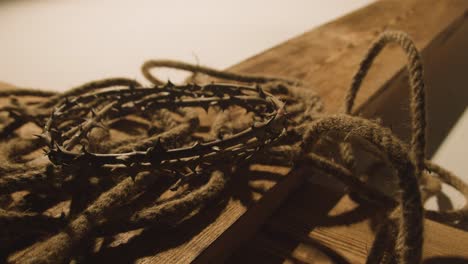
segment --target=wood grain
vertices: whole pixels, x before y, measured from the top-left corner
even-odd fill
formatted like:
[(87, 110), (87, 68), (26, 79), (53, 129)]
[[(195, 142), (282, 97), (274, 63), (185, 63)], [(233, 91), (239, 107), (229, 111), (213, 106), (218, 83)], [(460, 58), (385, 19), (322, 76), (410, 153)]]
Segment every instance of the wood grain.
[[(375, 214), (376, 208), (363, 208), (332, 219), (330, 215), (340, 214), (356, 206), (338, 190), (330, 189), (330, 185), (320, 186), (314, 184), (303, 186), (276, 212), (274, 216), (229, 259), (228, 263), (256, 263), (266, 261), (272, 263), (363, 263), (373, 240), (372, 221), (362, 220)], [(468, 45), (467, 3), (452, 1), (441, 2), (415, 1), (385, 1), (374, 4), (386, 6), (386, 14), (378, 12), (378, 17), (384, 17), (395, 10), (399, 21), (391, 20), (389, 28), (407, 31), (413, 38), (423, 53), (428, 91), (428, 113), (429, 117), (428, 154), (432, 154), (453, 124), (468, 104), (467, 86), (468, 81), (463, 71), (468, 65), (468, 52), (462, 49)], [(407, 74), (399, 64), (404, 62), (404, 57), (396, 47), (388, 47), (376, 62), (366, 81), (358, 110), (362, 115), (372, 118), (379, 117), (401, 137), (405, 139), (409, 137), (409, 115), (406, 107), (408, 95)], [(365, 52), (356, 46), (346, 47), (348, 53), (344, 52), (333, 59), (324, 59), (325, 63), (313, 68), (314, 76), (307, 79), (328, 102), (327, 108), (329, 112), (337, 111), (339, 104), (334, 104), (335, 100), (343, 96), (344, 90), (339, 85), (347, 86), (351, 77), (354, 72), (350, 67), (354, 59), (351, 49), (357, 50), (361, 55)], [(467, 233), (427, 220), (425, 224), (425, 238), (424, 257), (426, 263), (440, 263), (456, 261), (468, 261), (466, 242)], [(426, 39), (430, 31), (444, 24), (440, 21), (432, 20), (428, 17), (429, 13), (438, 18), (445, 17), (449, 22), (451, 11), (453, 20), (431, 38)], [(380, 9), (374, 6), (358, 11), (362, 19), (351, 20), (359, 24), (371, 16), (377, 16), (374, 12)], [(398, 13), (392, 5), (399, 3), (409, 10)], [(357, 32), (346, 31), (336, 43), (347, 36), (356, 36)], [(327, 32), (333, 31), (337, 21), (325, 26)], [(286, 52), (274, 49), (269, 52), (289, 57)], [(262, 72), (272, 61), (262, 64)], [(325, 84), (333, 87), (332, 91), (324, 88)], [(244, 69), (244, 62), (237, 68)], [(248, 70), (254, 70), (255, 66), (249, 66)], [(281, 45), (282, 49), (286, 50), (286, 45)], [(348, 71), (340, 71), (343, 66)], [(379, 32), (378, 25), (375, 32)]]
[[(263, 260), (272, 260), (268, 263), (292, 262), (307, 263), (363, 263), (373, 242), (373, 227), (380, 220), (376, 217), (379, 208), (367, 206), (360, 206), (339, 192), (330, 189), (326, 186), (313, 183), (305, 184), (285, 202), (266, 223), (259, 232), (231, 256), (228, 263), (257, 263)], [(444, 259), (463, 258), (468, 259), (466, 242), (468, 238), (468, 233), (431, 221), (425, 220), (425, 234), (424, 257), (426, 262), (437, 260), (441, 263)]]
[[(300, 36), (239, 64), (231, 68), (243, 72), (266, 74), (274, 74), (304, 79), (325, 99), (327, 112), (335, 112), (339, 110), (341, 100), (360, 61), (371, 41), (385, 29), (396, 29), (408, 32), (423, 53), (429, 89), (429, 154), (433, 153), (450, 127), (467, 105), (466, 89), (461, 88), (468, 80), (460, 71), (466, 63), (467, 52), (461, 52), (459, 47), (468, 45), (467, 1), (381, 1), (331, 23)], [(397, 46), (390, 46), (383, 52), (375, 63), (358, 98), (358, 111), (367, 117), (381, 117), (386, 125), (390, 126), (403, 138), (407, 138), (409, 127), (407, 107), (407, 77), (403, 67), (406, 59)], [(330, 227), (331, 233), (323, 236), (321, 240), (315, 239), (315, 246), (312, 251), (317, 253), (317, 249), (323, 248), (324, 240), (331, 241), (323, 251), (334, 252), (333, 263), (341, 259), (356, 263), (364, 262), (367, 250), (374, 236), (368, 227), (368, 222), (362, 222), (360, 228), (345, 227)], [(467, 257), (463, 242), (467, 237), (466, 233), (426, 220), (427, 237), (424, 252), (426, 259), (433, 259), (435, 252), (442, 256), (455, 255)], [(315, 189), (303, 190), (312, 197), (300, 201), (288, 202), (289, 206), (303, 209), (296, 213), (299, 219), (307, 209), (316, 218), (320, 218), (321, 213), (326, 216), (330, 213), (304, 201), (319, 201), (327, 204), (332, 203), (336, 208), (347, 207), (333, 197), (341, 197), (340, 191), (324, 191), (323, 195), (316, 195)], [(251, 260), (261, 261), (253, 257), (260, 251), (249, 252), (246, 245), (236, 252), (232, 259), (244, 262)], [(280, 208), (278, 215), (286, 216), (284, 221), (269, 230), (271, 234), (289, 227), (290, 214)], [(261, 247), (257, 240), (265, 238), (263, 229), (246, 244)], [(453, 234), (457, 241), (434, 239), (433, 234)], [(287, 248), (280, 236), (276, 241), (277, 247), (269, 252), (281, 252)], [(304, 243), (297, 243), (295, 249), (299, 248), (296, 254), (304, 254)], [(306, 262), (316, 262), (317, 258), (301, 258)], [(259, 254), (266, 260), (271, 258), (272, 254)], [(335, 232), (343, 234), (342, 238), (330, 236)], [(444, 122), (435, 121), (440, 118), (442, 112), (445, 116)], [(441, 86), (442, 82), (452, 84), (451, 88)], [(454, 94), (460, 94), (460, 99), (452, 99)], [(442, 96), (441, 90), (452, 91)], [(388, 101), (389, 94), (393, 95), (393, 101)], [(303, 208), (303, 204), (309, 204), (309, 208)], [(335, 252), (345, 244), (341, 252)], [(314, 218), (306, 218), (313, 223)], [(456, 247), (451, 246), (453, 242), (457, 243)], [(346, 242), (345, 237), (353, 239)], [(458, 70), (440, 70), (445, 68)], [(304, 255), (318, 256), (309, 253)], [(454, 106), (448, 107), (451, 102)], [(271, 225), (269, 220), (266, 226)]]

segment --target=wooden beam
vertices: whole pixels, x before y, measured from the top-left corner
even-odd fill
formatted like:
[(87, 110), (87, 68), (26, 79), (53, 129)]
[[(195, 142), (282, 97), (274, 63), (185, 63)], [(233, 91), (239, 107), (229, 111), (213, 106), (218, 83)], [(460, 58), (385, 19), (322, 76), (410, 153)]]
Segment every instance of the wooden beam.
[[(314, 262), (327, 263), (363, 263), (373, 240), (371, 221), (361, 221), (366, 217), (372, 216), (373, 208), (363, 208), (355, 213), (343, 218), (340, 226), (331, 216), (345, 212), (356, 206), (341, 192), (329, 187), (331, 186), (305, 185), (276, 212), (274, 216), (229, 259), (229, 263), (245, 262), (250, 263), (261, 262), (310, 263)], [(463, 70), (468, 67), (468, 52), (463, 47), (468, 47), (468, 3), (453, 1), (438, 2), (422, 1), (385, 1), (374, 4), (387, 7), (385, 13), (374, 13), (377, 7), (367, 7), (346, 18), (361, 14), (362, 20), (356, 18), (349, 20), (362, 25), (368, 16), (384, 17), (396, 9), (398, 4), (408, 4), (412, 11), (419, 5), (419, 10), (411, 13), (407, 21), (401, 20), (389, 28), (407, 31), (413, 38), (422, 51), (428, 88), (428, 116), (429, 120), (428, 137), (428, 154), (432, 155), (453, 124), (468, 104), (468, 79)], [(406, 70), (397, 64), (404, 62), (404, 56), (394, 47), (389, 47), (376, 62), (364, 85), (365, 93), (361, 97), (358, 110), (362, 115), (372, 118), (379, 117), (401, 137), (405, 139), (409, 138), (409, 115), (407, 110), (408, 84)], [(426, 263), (450, 263), (455, 260), (468, 261), (468, 256), (464, 242), (468, 237), (468, 233), (426, 220), (424, 256)], [(341, 82), (345, 88), (349, 85), (352, 72), (350, 65), (358, 67), (351, 51), (338, 56), (343, 60), (335, 59), (325, 66), (315, 67), (313, 71), (319, 80), (307, 77), (310, 82), (318, 86), (318, 90), (329, 103), (328, 112), (338, 111), (337, 104), (333, 104), (333, 99), (343, 96), (344, 89), (337, 86)], [(438, 19), (446, 17), (448, 24), (443, 25), (440, 20), (428, 18), (423, 12), (431, 13)], [(332, 31), (338, 22), (340, 30), (344, 25), (337, 21), (325, 26), (327, 32)], [(355, 36), (357, 32), (347, 32), (340, 37)], [(333, 92), (326, 91), (325, 84), (333, 88)], [(285, 58), (286, 55), (273, 49), (270, 53), (276, 52)], [(431, 30), (436, 33), (432, 37), (428, 37)], [(341, 71), (339, 67), (345, 67), (349, 72)], [(364, 51), (354, 46), (358, 50), (362, 57)], [(242, 62), (237, 68), (243, 69), (244, 65)], [(373, 30), (375, 25), (371, 25), (368, 30)], [(331, 79), (320, 81), (320, 77)]]
[[(468, 52), (462, 52), (456, 47), (462, 47), (467, 45), (467, 13), (468, 3), (463, 1), (381, 1), (314, 30), (251, 58), (231, 68), (241, 72), (285, 76), (299, 78), (308, 82), (324, 99), (327, 112), (333, 113), (339, 110), (346, 89), (350, 84), (352, 76), (372, 40), (385, 29), (403, 30), (410, 34), (418, 47), (422, 51), (427, 73), (426, 78), (429, 89), (429, 148), (430, 154), (434, 151), (451, 125), (461, 113), (468, 97), (463, 95), (466, 90), (461, 92), (459, 87), (467, 84), (468, 80), (460, 71), (462, 65), (467, 65), (466, 57)], [(373, 66), (358, 97), (357, 109), (367, 117), (382, 117), (385, 124), (392, 126), (401, 137), (407, 138), (409, 125), (406, 103), (407, 79), (403, 67), (407, 60), (398, 47), (390, 46), (380, 56)], [(426, 234), (452, 234), (458, 238), (454, 240), (439, 241), (427, 236), (424, 252), (425, 257), (433, 257), (435, 252), (444, 255), (455, 255), (468, 257), (467, 253), (459, 247), (456, 251), (452, 243), (462, 244), (463, 239), (468, 238), (467, 234), (430, 221), (426, 221)], [(448, 80), (452, 87), (449, 94), (461, 93), (461, 97), (446, 116), (445, 123), (436, 121), (441, 110), (440, 103), (448, 109), (447, 103), (454, 99), (440, 96), (442, 80)], [(321, 196), (313, 195), (308, 210), (319, 218), (321, 213), (328, 215), (328, 211), (320, 211), (312, 201), (320, 201), (333, 204), (334, 197), (342, 197), (335, 191), (330, 191)], [(370, 247), (373, 236), (369, 229), (363, 236), (354, 237), (355, 241)], [(240, 260), (247, 261), (252, 254), (245, 254), (247, 248), (243, 247), (235, 254), (243, 256)], [(391, 105), (386, 99), (391, 91), (399, 101)], [(356, 231), (352, 228), (340, 227), (341, 231), (353, 237)], [(456, 71), (445, 70), (443, 74), (438, 73), (440, 69), (457, 67)], [(248, 245), (255, 245), (258, 235), (249, 241)], [(288, 216), (288, 213), (280, 209), (278, 215)], [(363, 262), (366, 254), (361, 254), (358, 262)], [(297, 207), (302, 207), (305, 202), (297, 202)], [(288, 177), (302, 177), (298, 174), (292, 174)], [(306, 193), (313, 194), (313, 190), (307, 188)], [(283, 221), (283, 227), (288, 227), (288, 221)], [(335, 208), (347, 207), (338, 203)], [(344, 242), (338, 239), (336, 245)], [(348, 258), (352, 262), (358, 258)], [(229, 254), (220, 251), (219, 255)], [(216, 242), (211, 247), (216, 248)]]
[[(380, 208), (360, 206), (341, 193), (326, 186), (310, 183), (304, 185), (287, 200), (263, 226), (260, 230), (232, 255), (227, 263), (279, 263), (284, 261), (288, 263), (364, 263), (374, 238), (372, 227), (379, 223), (376, 213)], [(425, 262), (430, 263), (451, 263), (455, 259), (468, 261), (468, 254), (466, 250), (466, 239), (468, 239), (468, 233), (426, 219), (425, 224), (425, 242), (423, 250)]]

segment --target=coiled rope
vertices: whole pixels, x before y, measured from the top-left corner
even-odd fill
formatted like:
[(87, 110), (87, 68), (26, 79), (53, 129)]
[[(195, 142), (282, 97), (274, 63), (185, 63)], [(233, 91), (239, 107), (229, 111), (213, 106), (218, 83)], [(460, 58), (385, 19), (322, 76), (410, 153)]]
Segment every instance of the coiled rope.
[[(344, 114), (323, 115), (320, 97), (302, 82), (278, 77), (254, 76), (221, 71), (202, 66), (167, 60), (151, 60), (142, 65), (143, 74), (153, 87), (146, 87), (133, 80), (118, 78), (90, 82), (61, 94), (31, 90), (10, 90), (0, 93), (2, 97), (11, 96), (11, 103), (0, 110), (9, 115), (2, 120), (3, 127), (0, 133), (4, 138), (0, 146), (3, 151), (0, 169), (0, 187), (2, 203), (0, 214), (2, 250), (8, 253), (7, 261), (17, 263), (66, 263), (78, 254), (80, 246), (94, 240), (97, 235), (110, 235), (163, 223), (180, 223), (222, 197), (230, 178), (235, 177), (237, 168), (257, 163), (299, 165), (306, 162), (343, 182), (352, 191), (389, 208), (388, 219), (378, 230), (367, 263), (420, 263), (422, 256), (424, 214), (439, 220), (453, 223), (468, 220), (468, 204), (461, 209), (444, 212), (424, 211), (422, 201), (440, 191), (440, 181), (452, 185), (468, 198), (468, 186), (454, 175), (425, 159), (425, 135), (426, 125), (425, 92), (422, 63), (418, 50), (406, 33), (389, 31), (383, 33), (373, 44), (362, 61), (344, 101)], [(407, 55), (411, 94), (412, 139), (408, 146), (387, 129), (376, 122), (351, 115), (357, 93), (374, 59), (388, 43), (398, 43)], [(350, 144), (351, 139), (365, 150), (373, 154), (394, 171), (398, 181), (399, 195), (395, 197), (382, 193), (356, 174), (355, 166), (358, 161)], [(156, 67), (168, 67), (214, 77), (229, 82), (204, 84), (187, 83), (180, 85), (162, 82), (150, 72)], [(31, 122), (45, 129), (35, 140), (12, 136), (18, 128)], [(314, 151), (328, 138), (339, 145), (341, 162)], [(47, 209), (70, 199), (69, 212), (57, 217), (45, 213)], [(28, 160), (23, 157), (45, 146), (48, 159)], [(214, 118), (209, 127), (201, 126), (201, 108)], [(11, 199), (11, 195), (20, 191), (28, 191), (20, 203)], [(18, 101), (22, 97), (41, 97), (41, 102)], [(241, 121), (231, 117), (236, 110), (246, 117)], [(125, 132), (124, 138), (115, 138), (116, 131)], [(32, 246), (27, 240), (36, 241)], [(42, 225), (30, 225), (39, 221)]]

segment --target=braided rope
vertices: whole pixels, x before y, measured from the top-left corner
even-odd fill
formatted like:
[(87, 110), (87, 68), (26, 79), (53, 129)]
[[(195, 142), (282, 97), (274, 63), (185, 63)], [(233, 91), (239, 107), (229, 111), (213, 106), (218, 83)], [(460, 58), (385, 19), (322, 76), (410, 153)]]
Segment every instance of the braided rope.
[[(379, 228), (367, 261), (371, 263), (420, 263), (422, 255), (424, 213), (420, 188), (424, 180), (438, 179), (453, 186), (468, 197), (468, 186), (454, 175), (425, 159), (425, 100), (421, 58), (410, 38), (405, 33), (390, 31), (382, 34), (373, 44), (361, 63), (345, 99), (344, 115), (324, 115), (319, 97), (301, 82), (284, 78), (248, 75), (221, 71), (202, 66), (167, 60), (153, 60), (142, 64), (143, 75), (155, 86), (146, 88), (133, 80), (122, 78), (107, 79), (88, 83), (61, 94), (31, 90), (11, 90), (11, 95), (41, 97), (41, 102), (23, 104), (13, 97), (10, 105), (0, 109), (9, 114), (10, 123), (3, 121), (2, 135), (11, 134), (22, 125), (31, 122), (44, 127), (44, 132), (34, 140), (10, 139), (2, 143), (4, 151), (0, 173), (0, 191), (4, 196), (22, 190), (43, 194), (46, 204), (31, 213), (15, 212), (21, 206), (10, 203), (9, 210), (0, 209), (0, 221), (17, 235), (6, 234), (2, 239), (16, 246), (25, 237), (40, 241), (11, 255), (7, 261), (19, 263), (54, 263), (67, 261), (76, 254), (75, 250), (99, 235), (107, 236), (160, 223), (179, 223), (191, 217), (222, 195), (229, 178), (234, 178), (237, 165), (257, 163), (287, 165), (308, 163), (343, 182), (349, 189), (390, 210), (386, 221)], [(392, 134), (390, 130), (375, 122), (350, 115), (358, 91), (373, 61), (384, 47), (391, 42), (398, 43), (407, 54), (411, 93), (412, 139), (409, 147)], [(392, 197), (382, 193), (355, 175), (356, 160), (349, 138), (355, 139), (356, 145), (373, 154), (389, 167), (395, 170), (398, 178), (399, 197)], [(187, 84), (177, 85), (163, 82), (150, 71), (159, 67), (167, 67), (227, 80), (235, 83)], [(445, 222), (468, 221), (468, 205), (461, 209), (444, 212), (426, 211), (426, 215)], [(338, 144), (343, 165), (314, 151), (321, 140)], [(70, 214), (58, 218), (43, 215), (44, 209), (69, 198), (71, 193)], [(45, 160), (23, 163), (22, 156), (45, 146), (49, 162)], [(145, 128), (119, 140), (112, 139), (113, 131), (129, 131), (128, 122)], [(200, 108), (215, 116), (209, 127), (202, 127), (200, 120)], [(244, 120), (237, 120), (230, 115), (241, 108), (246, 114)], [(437, 184), (436, 189), (424, 193), (424, 199), (441, 191)], [(172, 196), (161, 200), (161, 193), (170, 192)], [(148, 202), (139, 201), (142, 194), (148, 195)], [(33, 220), (45, 225), (28, 226)]]

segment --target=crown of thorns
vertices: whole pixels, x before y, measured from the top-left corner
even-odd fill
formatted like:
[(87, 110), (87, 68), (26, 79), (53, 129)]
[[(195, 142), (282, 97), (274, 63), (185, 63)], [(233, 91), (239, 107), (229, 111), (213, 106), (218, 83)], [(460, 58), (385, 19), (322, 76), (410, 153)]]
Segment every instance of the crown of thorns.
[[(83, 162), (95, 166), (156, 166), (160, 169), (176, 170), (182, 166), (189, 166), (194, 167), (208, 164), (222, 158), (247, 159), (262, 147), (279, 139), (285, 132), (285, 122), (284, 105), (281, 101), (262, 89), (259, 85), (253, 86), (215, 83), (204, 85), (191, 84), (181, 85), (175, 85), (170, 82), (166, 84), (152, 87), (128, 87), (103, 89), (72, 98), (65, 98), (62, 103), (56, 106), (45, 126), (42, 136), (48, 143), (49, 149), (46, 153), (51, 161), (57, 165), (67, 165), (79, 162)], [(166, 149), (160, 139), (155, 140), (146, 150), (121, 153), (95, 153), (88, 151), (82, 142), (92, 129), (105, 126), (105, 121), (143, 113), (147, 114), (165, 109), (178, 114), (183, 117), (194, 111), (183, 111), (188, 107), (196, 107), (201, 108), (208, 112), (209, 108), (216, 107), (224, 110), (232, 106), (237, 106), (255, 114), (257, 121), (247, 128), (226, 138), (220, 138), (206, 142), (194, 141), (192, 145), (178, 148)]]

